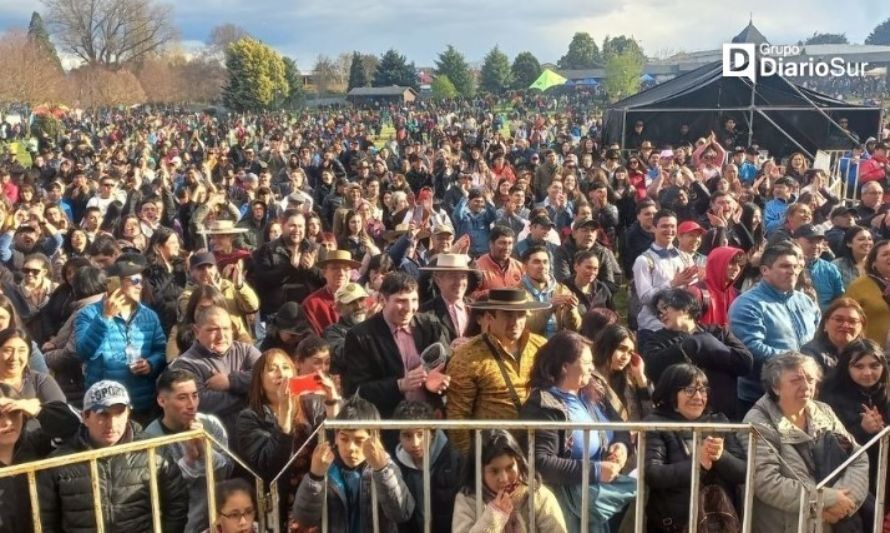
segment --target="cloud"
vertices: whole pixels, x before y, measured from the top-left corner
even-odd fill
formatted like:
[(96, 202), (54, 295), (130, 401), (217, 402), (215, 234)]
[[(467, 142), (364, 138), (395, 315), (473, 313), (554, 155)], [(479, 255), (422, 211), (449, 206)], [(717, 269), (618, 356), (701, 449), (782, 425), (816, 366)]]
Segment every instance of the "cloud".
[[(804, 39), (814, 31), (845, 33), (852, 42), (862, 42), (875, 25), (890, 15), (890, 8), (884, 0), (848, 0), (842, 8), (833, 0), (784, 0), (779, 11), (774, 0), (753, 0), (732, 10), (713, 0), (689, 0), (679, 4), (671, 0), (564, 0), (560, 3), (507, 0), (426, 0), (378, 0), (374, 2), (351, 0), (252, 0), (193, 0), (175, 3), (174, 17), (183, 39), (192, 45), (206, 40), (213, 26), (234, 23), (296, 60), (302, 69), (310, 69), (319, 53), (333, 57), (352, 50), (380, 54), (392, 46), (420, 66), (431, 66), (447, 44), (452, 44), (475, 64), (496, 44), (511, 57), (524, 49), (533, 52), (542, 62), (555, 62), (565, 51), (574, 32), (587, 31), (600, 43), (606, 35), (634, 35), (649, 55), (718, 48), (747, 25), (750, 12), (756, 25), (772, 43), (788, 43)], [(25, 27), (33, 10), (43, 11), (43, 5), (37, 1), (0, 0), (0, 28)], [(792, 13), (806, 13), (806, 24), (802, 25)]]

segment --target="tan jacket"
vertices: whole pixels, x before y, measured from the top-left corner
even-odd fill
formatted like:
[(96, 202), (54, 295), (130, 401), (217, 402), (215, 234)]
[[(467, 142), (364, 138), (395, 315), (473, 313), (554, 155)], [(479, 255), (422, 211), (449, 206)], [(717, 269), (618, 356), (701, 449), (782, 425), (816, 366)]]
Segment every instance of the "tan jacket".
[[(240, 289), (236, 289), (233, 283), (228, 279), (220, 278), (218, 286), (226, 301), (228, 309), (233, 321), (239, 321), (238, 326), (233, 327), (247, 332), (253, 338), (251, 321), (253, 317), (249, 316), (256, 314), (259, 310), (259, 299), (253, 288), (246, 281)], [(178, 299), (178, 306), (180, 319), (185, 313), (189, 299), (197, 284), (190, 280)]]
[[(567, 329), (576, 332), (580, 330), (582, 318), (577, 306), (567, 306), (555, 307), (548, 310), (535, 311), (531, 313), (527, 320), (527, 329), (543, 336), (546, 325), (551, 315), (555, 315), (557, 323), (557, 331)], [(555, 285), (553, 296), (570, 295), (574, 294), (563, 284), (551, 280)], [(526, 281), (524, 280), (521, 286), (529, 292), (525, 285)], [(531, 299), (535, 299), (533, 295), (530, 294)]]
[[(509, 521), (512, 527), (510, 531), (514, 533), (524, 533), (528, 531), (528, 522), (529, 512), (527, 490), (518, 495), (514, 495), (514, 511), (512, 515), (507, 516), (489, 504), (484, 505), (482, 514), (477, 518), (476, 513), (475, 496), (458, 493), (456, 497), (451, 529), (455, 533), (502, 533)], [(551, 533), (563, 533), (567, 531), (562, 511), (557, 500), (551, 491), (541, 483), (538, 487), (535, 496), (535, 521), (536, 531)]]

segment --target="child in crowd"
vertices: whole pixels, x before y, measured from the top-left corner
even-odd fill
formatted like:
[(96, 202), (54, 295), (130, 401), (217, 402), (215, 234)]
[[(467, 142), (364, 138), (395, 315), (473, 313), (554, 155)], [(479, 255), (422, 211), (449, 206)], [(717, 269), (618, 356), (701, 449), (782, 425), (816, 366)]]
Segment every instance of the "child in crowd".
[[(463, 462), (460, 454), (453, 447), (443, 430), (431, 430), (429, 448), (430, 482), (430, 504), (433, 511), (432, 529), (434, 533), (450, 533), (455, 496), (459, 488)], [(407, 486), (415, 501), (415, 508), (411, 520), (399, 528), (402, 533), (417, 532), (423, 531), (424, 507), (423, 474), (424, 440), (424, 429), (406, 429), (399, 432), (399, 443), (396, 448), (395, 458)], [(415, 401), (402, 401), (396, 408), (392, 417), (397, 420), (432, 420), (436, 418), (434, 410), (428, 403)]]
[[(371, 483), (375, 483), (378, 501), (379, 532), (397, 533), (399, 524), (408, 521), (414, 511), (415, 502), (404, 482), (399, 469), (381, 444), (378, 432), (362, 429), (344, 430), (335, 431), (333, 446), (326, 442), (319, 443), (313, 453), (309, 475), (303, 478), (298, 488), (292, 510), (292, 518), (304, 527), (321, 526), (323, 512), (327, 513), (329, 532), (360, 533), (372, 530)], [(343, 405), (336, 420), (359, 421), (371, 421), (380, 420), (379, 412), (372, 404), (356, 396)], [(327, 475), (327, 510), (323, 509), (325, 498), (325, 475)]]
[(217, 519), (213, 530), (205, 530), (205, 533), (255, 533), (259, 530), (256, 521), (257, 509), (254, 499), (253, 489), (246, 481), (240, 478), (236, 478), (221, 482), (216, 485), (215, 494), (217, 513)]
[(297, 374), (300, 376), (316, 373), (320, 373), (331, 378), (336, 385), (338, 393), (342, 392), (340, 381), (340, 375), (331, 375), (331, 348), (328, 342), (318, 336), (313, 334), (302, 340), (297, 346), (295, 353), (295, 359)]
[[(486, 431), (483, 438), (482, 460), (483, 498), (485, 505), (481, 516), (476, 516), (475, 491), (475, 466), (469, 462), (462, 489), (456, 497), (451, 530), (457, 533), (481, 532), (494, 533), (528, 531), (529, 479), (526, 459), (518, 443), (510, 433), (502, 430)], [(553, 493), (536, 479), (534, 497), (536, 530), (551, 533), (566, 533), (566, 527), (561, 509)]]

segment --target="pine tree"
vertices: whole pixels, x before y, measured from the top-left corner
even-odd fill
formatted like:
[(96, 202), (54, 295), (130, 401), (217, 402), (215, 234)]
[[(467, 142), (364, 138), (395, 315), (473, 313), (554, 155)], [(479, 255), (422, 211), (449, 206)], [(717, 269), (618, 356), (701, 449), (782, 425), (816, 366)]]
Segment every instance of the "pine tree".
[(58, 66), (59, 70), (62, 70), (62, 65), (56, 50), (50, 39), (49, 35), (41, 15), (35, 11), (32, 15), (29, 25), (28, 32), (28, 37), (34, 42), (40, 45), (43, 50), (52, 58), (54, 64)]
[(302, 102), (304, 95), (302, 77), (294, 60), (288, 57), (283, 57), (285, 72), (285, 76), (288, 86), (286, 96), (282, 102), (282, 106), (287, 109), (293, 109), (299, 106)]
[(519, 53), (515, 58), (511, 68), (513, 79), (513, 87), (516, 89), (527, 89), (540, 75), (542, 71), (542, 67), (536, 57), (529, 51)]
[(865, 42), (866, 45), (890, 45), (890, 18), (888, 18), (874, 28), (874, 29), (866, 39)]
[(508, 57), (495, 46), (485, 57), (481, 71), (481, 86), (484, 91), (493, 94), (501, 94), (508, 90), (512, 82), (512, 74)]
[(357, 87), (365, 87), (369, 85), (365, 70), (364, 68), (362, 55), (357, 50), (353, 54), (351, 64), (347, 91)]
[(378, 87), (385, 87), (395, 85), (413, 87), (416, 91), (418, 87), (414, 64), (412, 63), (408, 64), (406, 58), (393, 49), (389, 49), (381, 58), (374, 75), (373, 86)]
[(439, 58), (436, 64), (436, 75), (446, 75), (462, 97), (472, 97), (475, 93), (475, 84), (468, 65), (463, 55), (454, 48), (453, 46), (449, 45), (446, 50), (439, 54)]
[(458, 93), (452, 82), (450, 80), (447, 75), (438, 75), (433, 81), (431, 85), (431, 89), (434, 99), (438, 100), (449, 99), (457, 97)]

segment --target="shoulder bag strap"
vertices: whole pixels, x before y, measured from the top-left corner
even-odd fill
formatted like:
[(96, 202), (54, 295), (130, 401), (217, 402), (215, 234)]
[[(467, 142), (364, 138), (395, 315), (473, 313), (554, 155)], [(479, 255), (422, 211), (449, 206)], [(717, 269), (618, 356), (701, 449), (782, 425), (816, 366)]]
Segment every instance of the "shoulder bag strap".
[(490, 340), (487, 334), (483, 335), (483, 339), (498, 365), (501, 374), (507, 386), (513, 403), (518, 411), (521, 407), (522, 404), (513, 384), (509, 376), (503, 359), (498, 349)]

